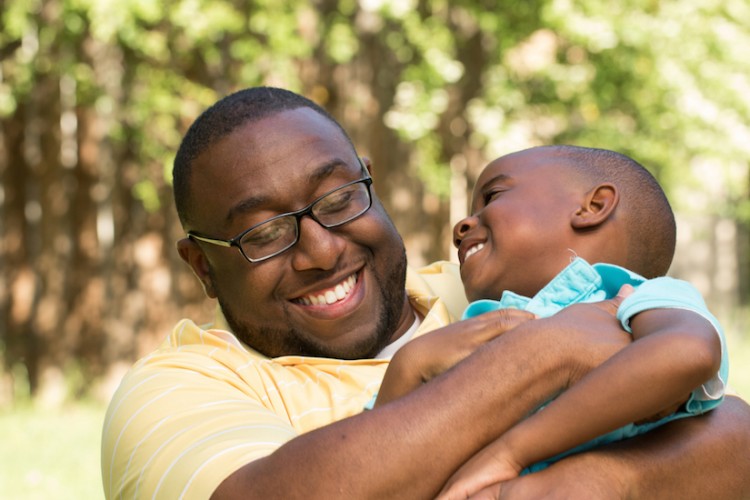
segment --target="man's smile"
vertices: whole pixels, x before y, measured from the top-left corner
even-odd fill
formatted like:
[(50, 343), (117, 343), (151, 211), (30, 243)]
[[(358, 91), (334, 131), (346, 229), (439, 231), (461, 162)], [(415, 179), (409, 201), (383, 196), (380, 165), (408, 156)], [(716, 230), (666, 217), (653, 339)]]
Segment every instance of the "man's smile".
[(308, 294), (293, 300), (296, 303), (306, 305), (331, 305), (346, 298), (353, 289), (357, 282), (357, 274), (352, 274), (333, 287)]

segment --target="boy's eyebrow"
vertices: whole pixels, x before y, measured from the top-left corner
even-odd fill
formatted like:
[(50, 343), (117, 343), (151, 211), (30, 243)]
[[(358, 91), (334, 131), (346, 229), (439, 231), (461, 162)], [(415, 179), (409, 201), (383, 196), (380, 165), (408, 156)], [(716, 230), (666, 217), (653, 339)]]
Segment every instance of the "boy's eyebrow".
[(484, 192), (485, 189), (487, 189), (487, 186), (500, 182), (507, 182), (512, 177), (504, 173), (500, 173), (491, 178), (487, 180), (482, 184), (480, 188), (480, 192)]
[[(252, 195), (236, 203), (228, 212), (225, 221), (228, 225), (232, 222), (234, 218), (240, 215), (249, 213), (266, 203), (273, 198), (266, 195)], [(335, 158), (314, 169), (308, 176), (306, 182), (309, 185), (319, 182), (333, 174), (337, 170), (349, 167), (346, 162), (339, 158)]]
[(499, 183), (504, 183), (510, 180), (511, 176), (507, 174), (503, 173), (499, 173), (482, 183), (483, 184), (475, 186), (477, 196), (472, 197), (472, 203), (471, 201), (472, 210), (477, 210), (477, 204), (483, 199), (485, 194), (491, 185)]

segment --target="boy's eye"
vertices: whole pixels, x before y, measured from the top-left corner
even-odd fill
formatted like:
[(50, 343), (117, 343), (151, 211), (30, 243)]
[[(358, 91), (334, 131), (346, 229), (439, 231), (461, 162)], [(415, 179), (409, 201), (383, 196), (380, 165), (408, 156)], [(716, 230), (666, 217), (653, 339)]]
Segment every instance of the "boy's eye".
[(488, 204), (499, 196), (502, 192), (502, 190), (493, 190), (485, 192), (483, 199), (484, 204), (486, 205)]

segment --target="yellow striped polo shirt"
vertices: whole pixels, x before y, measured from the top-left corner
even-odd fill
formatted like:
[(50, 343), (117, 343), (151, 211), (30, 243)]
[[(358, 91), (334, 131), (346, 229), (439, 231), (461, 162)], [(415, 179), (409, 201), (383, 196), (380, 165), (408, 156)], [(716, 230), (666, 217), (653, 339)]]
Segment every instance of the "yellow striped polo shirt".
[[(358, 413), (378, 389), (389, 361), (374, 359), (353, 361), (295, 356), (267, 358), (240, 343), (228, 330), (224, 319), (219, 313), (212, 328), (201, 328), (188, 319), (180, 321), (158, 349), (137, 362), (123, 379), (108, 408), (103, 430), (101, 463), (104, 489), (107, 498), (208, 498), (227, 476), (252, 460), (268, 455), (287, 441), (298, 435)], [(457, 267), (451, 263), (439, 262), (418, 270), (409, 269), (407, 273), (407, 291), (411, 304), (424, 318), (415, 336), (445, 325), (461, 315), (466, 303)]]

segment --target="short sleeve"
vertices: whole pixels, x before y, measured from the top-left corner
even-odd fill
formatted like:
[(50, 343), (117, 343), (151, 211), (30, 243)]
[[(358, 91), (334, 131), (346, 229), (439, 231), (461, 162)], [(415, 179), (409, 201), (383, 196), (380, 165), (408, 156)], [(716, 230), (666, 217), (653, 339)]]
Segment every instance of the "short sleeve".
[(630, 319), (640, 312), (650, 309), (661, 308), (671, 308), (688, 310), (700, 315), (711, 323), (720, 339), (721, 347), (721, 365), (719, 371), (708, 381), (692, 393), (686, 406), (687, 412), (691, 414), (701, 414), (717, 406), (723, 398), (727, 386), (729, 367), (725, 336), (718, 321), (708, 309), (700, 293), (688, 282), (667, 277), (661, 277), (646, 281), (638, 287), (634, 293), (625, 299), (618, 310), (618, 318), (625, 329), (630, 331)]
[[(105, 420), (102, 444), (102, 471), (106, 498), (208, 498), (225, 478), (244, 465), (272, 452), (297, 434), (291, 426), (235, 381), (236, 375), (219, 363), (210, 364), (204, 356), (187, 352), (161, 360), (152, 358), (148, 362), (137, 365), (126, 377), (112, 400)], [(190, 369), (191, 365), (201, 365), (201, 370)]]

